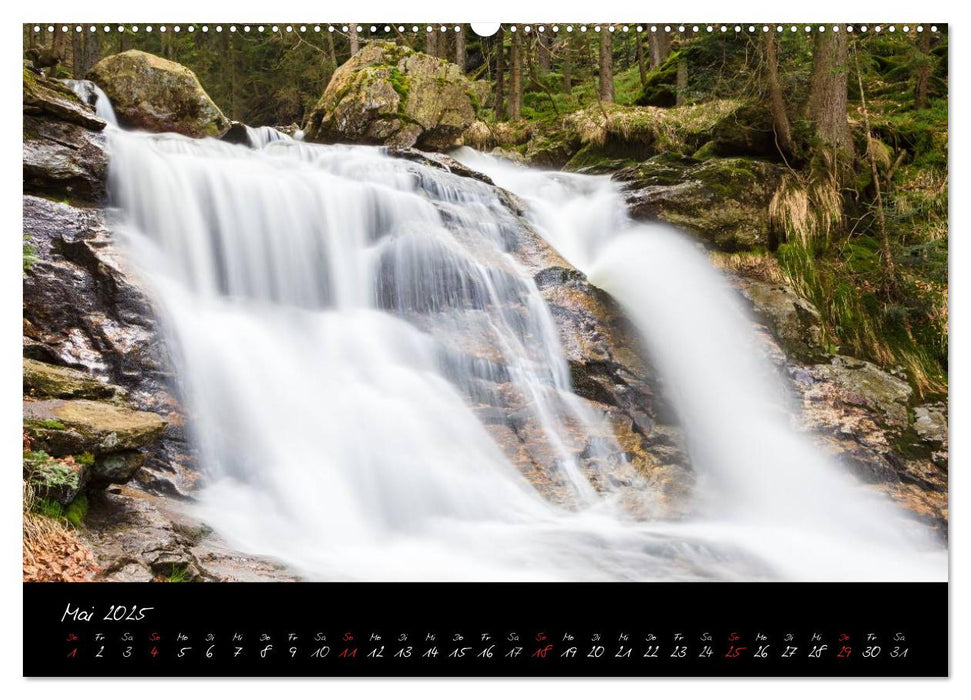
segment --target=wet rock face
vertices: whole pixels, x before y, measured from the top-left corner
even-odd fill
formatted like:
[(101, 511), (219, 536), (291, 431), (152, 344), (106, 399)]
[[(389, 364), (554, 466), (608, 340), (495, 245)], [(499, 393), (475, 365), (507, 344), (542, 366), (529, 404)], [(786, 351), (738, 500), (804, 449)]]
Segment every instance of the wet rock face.
[(136, 401), (149, 406), (168, 375), (168, 362), (159, 338), (152, 308), (136, 279), (127, 272), (123, 258), (114, 247), (103, 209), (85, 208), (28, 195), (23, 198), (24, 233), (37, 258), (24, 278), (24, 357), (75, 368), (122, 385), (129, 389)]
[[(88, 471), (94, 476), (93, 485), (130, 477), (154, 490), (183, 495), (187, 494), (192, 457), (182, 426), (181, 407), (172, 393), (171, 359), (158, 331), (155, 314), (139, 281), (131, 272), (115, 245), (100, 203), (104, 199), (107, 157), (101, 132), (105, 124), (64, 85), (24, 72), (24, 118), (35, 134), (69, 134), (95, 151), (70, 149), (81, 165), (84, 178), (65, 179), (52, 169), (47, 155), (33, 163), (40, 150), (24, 145), (23, 233), (34, 258), (24, 276), (23, 322), (24, 398), (106, 401), (160, 414), (170, 424), (160, 439), (139, 449), (139, 457), (112, 458), (110, 465), (97, 463)], [(145, 461), (144, 469), (134, 469), (139, 460)]]
[(583, 275), (574, 269), (555, 266), (543, 269), (536, 277), (537, 284), (553, 315), (570, 369), (572, 389), (603, 415), (623, 453), (623, 458), (647, 479), (659, 499), (657, 515), (675, 517), (687, 514), (690, 504), (688, 496), (695, 478), (680, 429), (661, 395), (656, 376), (640, 343), (636, 330), (630, 326), (611, 297), (589, 283)]
[(481, 86), (465, 77), (457, 65), (389, 42), (372, 42), (336, 70), (323, 95), (311, 113), (305, 130), (308, 141), (378, 144), (438, 150), (450, 148), (458, 143), (463, 132), (473, 121), (479, 104), (484, 102)]
[(700, 162), (663, 155), (617, 172), (614, 177), (626, 184), (629, 210), (634, 219), (670, 223), (694, 235), (713, 248), (728, 252), (770, 247), (772, 243), (768, 208), (781, 171), (779, 166), (766, 162), (740, 158), (721, 158)]
[(23, 165), (24, 191), (63, 197), (86, 202), (97, 202), (104, 200), (107, 162), (102, 131), (106, 124), (69, 89), (59, 82), (43, 78), (24, 68), (23, 75)]
[[(601, 436), (602, 440), (615, 439), (623, 453), (615, 458), (626, 462), (637, 475), (648, 480), (648, 489), (658, 497), (653, 516), (678, 517), (686, 514), (691, 504), (687, 497), (694, 480), (694, 475), (680, 429), (658, 386), (656, 373), (650, 365), (637, 333), (608, 294), (590, 284), (582, 273), (571, 266), (534, 233), (525, 221), (521, 220), (512, 253), (531, 273), (542, 297), (549, 306), (569, 368), (573, 391), (606, 419), (608, 434)], [(622, 485), (627, 477), (622, 469), (613, 473), (608, 465), (598, 464), (611, 480)], [(522, 214), (521, 204), (508, 194), (506, 204), (516, 214)]]
[(194, 73), (182, 65), (142, 51), (130, 50), (103, 59), (92, 68), (88, 75), (105, 93), (111, 101), (119, 122), (122, 126), (156, 132), (175, 132), (191, 137), (218, 137), (230, 128), (230, 123), (204, 90)]
[(799, 359), (799, 354), (785, 352), (784, 344), (771, 326), (756, 323), (766, 356), (777, 368), (794, 392), (799, 410), (794, 419), (797, 428), (803, 431), (823, 450), (869, 487), (882, 491), (931, 526), (940, 529), (945, 537), (948, 524), (946, 412), (940, 404), (928, 404), (910, 409), (914, 394), (907, 382), (869, 362), (841, 355), (816, 356), (808, 361)]
[[(496, 198), (494, 211), (502, 223), (504, 249), (532, 279), (540, 296), (547, 305), (565, 358), (574, 396), (562, 394), (550, 384), (544, 397), (563, 420), (564, 444), (596, 491), (620, 487), (632, 514), (674, 518), (683, 515), (691, 504), (685, 496), (694, 478), (681, 435), (656, 386), (656, 377), (640, 345), (636, 331), (627, 322), (613, 300), (559, 255), (532, 228), (524, 216), (524, 206), (514, 195), (494, 186), (488, 178), (442, 156), (392, 148), (391, 154), (468, 179), (462, 186), (482, 190), (483, 201), (488, 201), (486, 189)], [(409, 315), (407, 319), (436, 339), (451, 362), (476, 369), (477, 391), (470, 399), (479, 418), (513, 464), (547, 498), (568, 507), (575, 504), (567, 486), (560, 481), (557, 450), (530, 410), (532, 399), (513, 383), (486, 309), (471, 304), (458, 324), (436, 324), (436, 314)], [(600, 421), (581, 426), (570, 404), (577, 401)], [(483, 253), (477, 262), (494, 266), (492, 274), (499, 277), (508, 263)], [(510, 318), (526, 311), (515, 298), (506, 302)]]
[(104, 398), (126, 396), (136, 408), (162, 415), (171, 424), (159, 441), (147, 446), (146, 469), (135, 471), (135, 478), (152, 490), (187, 496), (191, 481), (192, 454), (184, 431), (181, 404), (172, 392), (173, 380), (169, 352), (159, 333), (154, 311), (139, 281), (129, 273), (124, 259), (115, 247), (102, 209), (78, 207), (28, 195), (24, 196), (24, 232), (37, 257), (24, 279), (23, 338), (25, 394), (54, 398)]

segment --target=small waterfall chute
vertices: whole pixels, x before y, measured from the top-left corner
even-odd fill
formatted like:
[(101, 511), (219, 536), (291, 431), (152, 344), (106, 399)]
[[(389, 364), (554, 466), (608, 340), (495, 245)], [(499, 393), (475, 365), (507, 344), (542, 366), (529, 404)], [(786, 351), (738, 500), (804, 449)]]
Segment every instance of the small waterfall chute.
[(97, 116), (113, 126), (118, 126), (118, 121), (110, 100), (100, 87), (90, 80), (82, 80), (66, 79), (62, 81), (84, 102), (94, 108)]

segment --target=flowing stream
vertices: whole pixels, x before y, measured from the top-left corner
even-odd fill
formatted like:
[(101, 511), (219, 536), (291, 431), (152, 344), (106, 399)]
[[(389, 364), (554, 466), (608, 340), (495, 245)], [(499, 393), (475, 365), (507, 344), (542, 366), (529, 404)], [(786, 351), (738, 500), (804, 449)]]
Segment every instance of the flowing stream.
[[(303, 576), (319, 580), (878, 580), (945, 579), (945, 550), (881, 498), (866, 493), (787, 426), (783, 390), (760, 363), (742, 307), (702, 254), (676, 232), (629, 222), (618, 189), (608, 179), (530, 171), (464, 150), (458, 156), (525, 200), (536, 229), (552, 246), (622, 303), (643, 333), (688, 433), (693, 459), (701, 472), (696, 519), (678, 522), (630, 516), (613, 491), (577, 459), (576, 440), (588, 438), (587, 463), (606, 465), (619, 451), (600, 417), (571, 391), (568, 369), (553, 320), (530, 274), (507, 251), (520, 225), (491, 186), (365, 147), (311, 145), (265, 132), (251, 135), (254, 147), (109, 129), (111, 195), (119, 213), (114, 227), (152, 290), (171, 346), (204, 479), (197, 510), (233, 547), (278, 558)], [(538, 437), (522, 448), (547, 468), (557, 499), (523, 476), (499, 443), (509, 415)], [(635, 479), (628, 487), (650, 512), (651, 488)]]

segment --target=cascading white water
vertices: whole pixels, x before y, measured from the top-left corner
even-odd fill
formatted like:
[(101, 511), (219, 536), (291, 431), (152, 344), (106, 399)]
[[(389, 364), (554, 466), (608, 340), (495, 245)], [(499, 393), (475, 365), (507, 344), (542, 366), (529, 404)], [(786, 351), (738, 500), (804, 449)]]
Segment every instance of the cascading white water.
[(98, 85), (89, 80), (79, 80), (67, 79), (63, 81), (83, 102), (92, 106), (95, 110), (96, 115), (111, 125), (118, 126), (117, 118), (110, 100)]
[(244, 126), (249, 144), (253, 148), (262, 148), (273, 142), (291, 140), (292, 137), (272, 127), (267, 126), (255, 127)]
[[(452, 155), (527, 201), (537, 231), (565, 257), (620, 302), (640, 330), (664, 380), (688, 437), (693, 462), (703, 477), (697, 489), (698, 510), (736, 531), (751, 530), (747, 546), (769, 561), (779, 562), (790, 551), (835, 579), (847, 572), (829, 568), (844, 556), (869, 556), (867, 576), (880, 577), (879, 571), (894, 571), (897, 556), (912, 566), (911, 546), (934, 546), (888, 502), (868, 492), (790, 426), (789, 396), (764, 357), (740, 298), (713, 267), (698, 246), (669, 226), (639, 224), (629, 219), (620, 186), (609, 178), (537, 171), (464, 148)], [(940, 551), (918, 575), (946, 576), (946, 559)], [(816, 549), (827, 547), (839, 552), (838, 557), (816, 559)]]
[[(762, 471), (787, 450), (798, 450), (802, 464), (809, 449), (781, 428), (766, 437), (767, 416), (753, 371), (751, 397), (731, 409), (751, 416), (750, 445), (728, 435), (704, 409), (726, 385), (684, 379), (682, 364), (666, 355), (695, 356), (688, 344), (705, 341), (700, 313), (732, 305), (715, 277), (675, 244), (625, 251), (642, 257), (647, 271), (666, 265), (698, 282), (696, 304), (681, 309), (682, 329), (656, 309), (675, 300), (667, 289), (624, 276), (620, 230), (629, 227), (607, 181), (578, 179), (569, 188), (576, 216), (567, 213), (560, 184), (550, 174), (520, 171), (537, 185), (519, 188), (551, 243), (582, 268), (595, 259), (594, 278), (636, 310), (635, 295), (656, 296), (634, 318), (659, 335), (652, 347), (688, 398), (679, 404), (698, 444), (713, 439), (702, 459), (723, 502), (704, 520), (685, 523), (635, 521), (616, 505), (612, 493), (594, 489), (578, 455), (577, 438), (603, 434), (604, 424), (573, 392), (554, 323), (532, 279), (505, 250), (518, 225), (490, 186), (390, 156), (368, 147), (323, 147), (281, 139), (254, 149), (212, 141), (110, 130), (110, 192), (120, 211), (116, 228), (155, 294), (180, 378), (205, 480), (198, 511), (218, 532), (241, 550), (277, 557), (313, 579), (418, 580), (922, 579), (942, 577), (940, 548), (908, 535), (877, 506), (852, 493), (818, 457), (815, 462), (827, 476), (798, 478), (808, 467), (777, 465), (778, 475)], [(554, 504), (522, 476), (497, 441), (503, 417), (511, 414), (539, 438), (522, 447), (546, 466), (570, 508)], [(842, 514), (851, 523), (873, 516), (878, 528), (853, 527), (849, 538), (816, 516), (829, 503), (859, 510)], [(722, 346), (728, 366), (697, 355), (702, 377), (745, 367), (745, 350), (736, 342)], [(810, 485), (820, 493), (800, 509), (787, 489)], [(619, 452), (608, 438), (586, 446), (607, 456)], [(725, 320), (722, 330), (731, 337), (738, 328)]]

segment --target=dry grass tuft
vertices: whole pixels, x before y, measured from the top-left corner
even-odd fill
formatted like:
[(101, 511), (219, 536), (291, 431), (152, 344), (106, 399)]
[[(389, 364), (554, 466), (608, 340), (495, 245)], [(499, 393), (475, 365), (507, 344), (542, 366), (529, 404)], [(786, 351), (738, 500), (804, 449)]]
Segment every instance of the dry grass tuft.
[(872, 154), (878, 166), (885, 171), (889, 170), (892, 164), (892, 158), (891, 149), (884, 143), (871, 135), (867, 135), (867, 142), (868, 154)]
[(798, 240), (804, 245), (808, 245), (817, 240), (828, 240), (834, 227), (840, 223), (842, 216), (842, 203), (837, 179), (831, 172), (815, 172), (805, 182), (798, 174), (791, 172), (783, 175), (769, 205), (769, 214), (771, 225), (784, 232), (786, 240)]
[(463, 134), (463, 142), (468, 146), (478, 150), (484, 150), (493, 146), (492, 139), (492, 133), (488, 125), (484, 122), (476, 120), (468, 127)]

